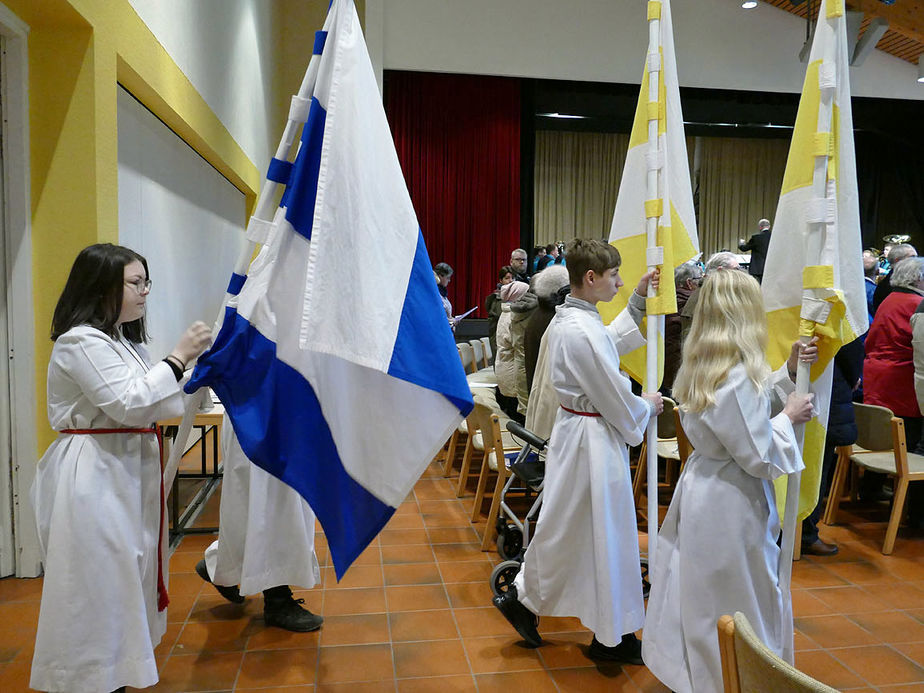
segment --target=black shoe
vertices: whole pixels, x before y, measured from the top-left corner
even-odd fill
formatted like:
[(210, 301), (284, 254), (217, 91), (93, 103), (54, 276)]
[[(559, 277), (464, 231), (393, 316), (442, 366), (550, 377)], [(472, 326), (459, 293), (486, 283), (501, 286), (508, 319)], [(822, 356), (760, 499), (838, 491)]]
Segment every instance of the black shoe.
[(214, 586), (221, 596), (231, 603), (239, 604), (245, 602), (245, 597), (240, 594), (238, 586), (233, 586), (215, 585), (210, 578), (206, 566), (206, 562), (202, 558), (195, 567), (196, 573), (205, 581)]
[(837, 554), (839, 550), (837, 544), (826, 543), (819, 538), (808, 544), (803, 544), (801, 551), (802, 555), (823, 556), (832, 556)]
[(264, 598), (264, 619), (267, 626), (273, 626), (296, 632), (309, 632), (318, 630), (323, 622), (323, 617), (314, 614), (300, 605), (305, 603), (305, 599), (294, 599), (291, 595), (283, 598)]
[(504, 616), (529, 646), (538, 648), (542, 643), (542, 639), (537, 629), (538, 617), (518, 601), (516, 589), (512, 585), (507, 592), (493, 598), (492, 603)]
[(599, 642), (594, 635), (588, 650), (588, 656), (593, 660), (615, 662), (642, 666), (644, 664), (641, 652), (641, 643), (632, 632), (623, 636), (620, 644), (616, 646), (606, 646)]

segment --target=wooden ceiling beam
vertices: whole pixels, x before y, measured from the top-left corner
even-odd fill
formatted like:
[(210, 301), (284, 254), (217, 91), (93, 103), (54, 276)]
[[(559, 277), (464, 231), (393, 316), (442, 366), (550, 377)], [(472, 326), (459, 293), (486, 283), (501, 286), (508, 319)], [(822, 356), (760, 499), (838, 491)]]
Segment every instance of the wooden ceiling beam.
[(892, 5), (887, 5), (877, 0), (846, 0), (848, 9), (862, 11), (867, 17), (878, 16), (888, 21), (891, 30), (924, 44), (924, 0), (898, 0)]

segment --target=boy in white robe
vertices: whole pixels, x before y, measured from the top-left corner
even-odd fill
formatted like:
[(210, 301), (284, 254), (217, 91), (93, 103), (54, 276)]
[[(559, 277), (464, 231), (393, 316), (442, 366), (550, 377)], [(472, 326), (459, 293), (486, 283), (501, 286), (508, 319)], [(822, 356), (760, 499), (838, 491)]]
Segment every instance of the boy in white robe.
[(649, 418), (664, 408), (659, 393), (634, 396), (629, 379), (619, 371), (619, 355), (645, 343), (638, 329), (649, 281), (657, 282), (657, 272), (643, 276), (627, 308), (608, 326), (604, 326), (595, 304), (611, 300), (623, 284), (619, 274), (620, 256), (616, 249), (601, 240), (572, 240), (567, 253), (571, 294), (558, 309), (544, 337), (548, 341), (549, 376), (561, 402), (548, 448), (543, 503), (534, 535), (512, 588), (493, 602), (529, 645), (538, 646), (542, 642), (537, 629), (538, 615), (578, 617), (595, 634), (588, 653), (591, 658), (641, 664), (641, 645), (633, 633), (643, 625), (644, 612), (637, 529), (627, 446), (640, 444)]

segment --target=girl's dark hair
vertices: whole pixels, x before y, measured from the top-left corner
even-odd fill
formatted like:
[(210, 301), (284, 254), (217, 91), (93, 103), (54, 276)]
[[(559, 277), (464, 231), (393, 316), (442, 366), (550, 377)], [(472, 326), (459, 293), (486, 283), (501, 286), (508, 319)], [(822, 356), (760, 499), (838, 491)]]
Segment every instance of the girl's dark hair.
[[(124, 267), (139, 260), (144, 267), (146, 280), (148, 276), (148, 267), (145, 257), (125, 247), (106, 243), (92, 245), (82, 250), (75, 260), (64, 288), (55, 308), (52, 324), (51, 337), (53, 341), (75, 326), (86, 324), (102, 331), (114, 338), (118, 337), (117, 321), (120, 315), (125, 287)], [(147, 342), (144, 316), (137, 320), (120, 325), (122, 334), (132, 342)]]
[(500, 268), (498, 276), (498, 281), (502, 281), (507, 274), (511, 274), (513, 277), (516, 274), (512, 266), (506, 265)]

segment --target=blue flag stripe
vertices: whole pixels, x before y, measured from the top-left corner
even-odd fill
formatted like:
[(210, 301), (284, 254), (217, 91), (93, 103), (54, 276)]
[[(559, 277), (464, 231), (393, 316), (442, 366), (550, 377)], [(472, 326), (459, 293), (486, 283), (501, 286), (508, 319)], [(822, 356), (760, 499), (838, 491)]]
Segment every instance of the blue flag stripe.
[(232, 274), (227, 290), (227, 294), (234, 296), (238, 295), (246, 282), (247, 276), (235, 273)]
[(304, 126), (301, 139), (301, 145), (294, 166), (289, 186), (282, 198), (280, 205), (287, 208), (286, 217), (296, 231), (306, 238), (311, 238), (316, 199), (322, 147), (327, 113), (316, 98), (312, 97), (308, 119)]
[[(444, 394), (458, 408), (464, 417), (473, 409), (471, 392), (462, 370), (456, 367), (459, 361), (451, 330), (437, 290), (422, 234), (418, 228), (418, 241), (391, 361), (387, 373), (392, 376)], [(420, 349), (426, 343), (427, 349)]]
[(288, 184), (293, 166), (293, 163), (273, 157), (270, 162), (266, 176), (266, 179), (275, 182), (285, 185)]
[(250, 460), (297, 491), (308, 503), (322, 524), (339, 578), (390, 519), (396, 509), (381, 501), (356, 482), (345, 470), (314, 390), (302, 375), (276, 357), (276, 346), (233, 309), (228, 307), (218, 340), (209, 353), (207, 366), (197, 370), (187, 389), (210, 385), (219, 396), (232, 423), (242, 449)]

